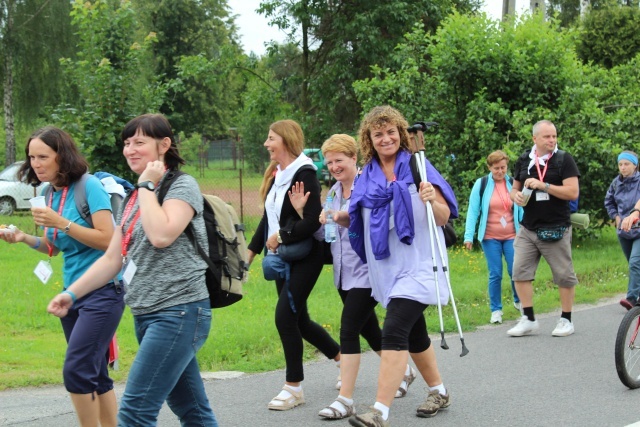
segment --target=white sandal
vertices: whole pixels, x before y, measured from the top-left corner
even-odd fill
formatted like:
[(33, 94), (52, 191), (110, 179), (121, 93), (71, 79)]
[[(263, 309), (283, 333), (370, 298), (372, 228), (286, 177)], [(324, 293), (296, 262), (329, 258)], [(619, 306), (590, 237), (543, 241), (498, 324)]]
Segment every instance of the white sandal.
[(305, 403), (303, 391), (298, 392), (294, 391), (291, 387), (285, 384), (282, 389), (290, 393), (290, 396), (286, 398), (279, 397), (279, 395), (275, 397), (270, 401), (268, 405), (268, 409), (273, 410), (284, 411), (288, 410)]
[(406, 396), (409, 387), (416, 378), (417, 374), (413, 367), (410, 367), (410, 371), (409, 375), (405, 375), (401, 384), (396, 393), (395, 398), (402, 398)]

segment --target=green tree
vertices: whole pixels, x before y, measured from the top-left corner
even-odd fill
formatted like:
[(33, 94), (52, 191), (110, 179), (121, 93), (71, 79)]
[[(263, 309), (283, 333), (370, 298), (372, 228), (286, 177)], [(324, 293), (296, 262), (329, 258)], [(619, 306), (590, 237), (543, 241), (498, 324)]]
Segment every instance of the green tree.
[(640, 8), (614, 5), (606, 8), (591, 11), (582, 22), (582, 31), (577, 47), (577, 53), (584, 62), (591, 62), (609, 68), (625, 63), (635, 57), (640, 51)]
[(122, 145), (119, 135), (127, 121), (140, 114), (158, 110), (165, 96), (167, 87), (159, 83), (151, 70), (143, 65), (151, 61), (150, 48), (155, 39), (155, 34), (149, 34), (142, 41), (135, 38), (139, 25), (130, 2), (126, 0), (98, 0), (93, 2), (74, 0), (71, 17), (79, 36), (77, 59), (62, 59), (64, 75), (67, 80), (70, 92), (79, 94), (79, 103), (72, 99), (56, 108), (52, 114), (52, 118), (63, 125), (74, 134), (76, 140), (84, 149), (94, 170), (102, 169), (119, 175), (130, 176), (130, 171), (122, 155)]
[(147, 29), (156, 33), (158, 39), (153, 45), (155, 63), (154, 68), (161, 81), (167, 83), (179, 79), (180, 85), (172, 85), (160, 109), (169, 119), (174, 127), (187, 133), (198, 132), (206, 138), (219, 138), (225, 135), (231, 119), (238, 110), (242, 81), (233, 65), (242, 60), (242, 52), (239, 47), (238, 34), (226, 0), (165, 0), (161, 2), (154, 0), (134, 0), (141, 15), (148, 17), (144, 23)]
[(286, 31), (300, 50), (299, 73), (298, 80), (300, 97), (297, 105), (301, 120), (311, 141), (321, 141), (331, 133), (353, 131), (362, 113), (352, 86), (352, 82), (372, 76), (371, 66), (377, 64), (384, 67), (395, 62), (394, 49), (406, 32), (410, 31), (415, 22), (420, 22), (422, 28), (429, 32), (435, 31), (442, 20), (455, 9), (462, 11), (476, 10), (482, 2), (474, 0), (420, 0), (400, 1), (374, 0), (310, 1), (265, 0), (261, 2), (260, 12), (270, 19), (271, 23)]
[(32, 124), (45, 105), (59, 99), (61, 85), (58, 59), (69, 52), (72, 42), (69, 13), (71, 3), (48, 0), (0, 0), (0, 55), (3, 59), (0, 74), (3, 84), (3, 101), (5, 144), (5, 165), (12, 163), (16, 160), (16, 149), (15, 130), (16, 122), (25, 125)]
[[(598, 67), (582, 65), (575, 53), (573, 33), (558, 31), (554, 23), (543, 21), (541, 16), (528, 17), (516, 24), (510, 23), (503, 24), (483, 18), (456, 14), (447, 19), (436, 35), (428, 35), (420, 27), (407, 36), (405, 42), (396, 48), (400, 65), (398, 69), (375, 68), (375, 77), (355, 83), (356, 92), (366, 110), (377, 104), (388, 103), (400, 109), (409, 120), (434, 120), (440, 123), (439, 133), (427, 137), (427, 155), (452, 183), (464, 215), (471, 186), (477, 177), (486, 173), (485, 158), (490, 151), (503, 148), (513, 159), (531, 147), (531, 126), (537, 120), (548, 119), (557, 123), (560, 147), (573, 154), (581, 171), (581, 208), (592, 213), (597, 228), (606, 217), (602, 203), (607, 187), (615, 175), (615, 155), (624, 148), (629, 149), (640, 136), (640, 132), (635, 125), (640, 117), (637, 101), (640, 91), (636, 57), (633, 62), (608, 71)], [(459, 220), (458, 229), (465, 223)]]

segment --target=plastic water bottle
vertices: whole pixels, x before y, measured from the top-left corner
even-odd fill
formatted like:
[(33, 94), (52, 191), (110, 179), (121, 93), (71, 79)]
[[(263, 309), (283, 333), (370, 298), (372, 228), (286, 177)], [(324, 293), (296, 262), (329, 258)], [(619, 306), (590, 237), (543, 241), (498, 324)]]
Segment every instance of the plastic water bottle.
[(337, 228), (336, 224), (333, 219), (333, 212), (331, 209), (333, 199), (330, 193), (326, 198), (325, 211), (326, 222), (324, 225), (325, 237), (325, 241), (330, 243), (336, 241), (337, 237)]

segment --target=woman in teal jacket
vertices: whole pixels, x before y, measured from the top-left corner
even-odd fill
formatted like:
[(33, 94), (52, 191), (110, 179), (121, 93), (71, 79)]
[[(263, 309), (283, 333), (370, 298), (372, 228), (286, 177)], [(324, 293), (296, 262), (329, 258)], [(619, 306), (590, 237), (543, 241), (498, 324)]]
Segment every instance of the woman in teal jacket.
[[(508, 273), (511, 278), (514, 254), (513, 243), (519, 228), (519, 224), (523, 214), (523, 209), (511, 201), (509, 194), (511, 190), (512, 180), (507, 173), (509, 158), (503, 151), (497, 150), (488, 155), (487, 162), (490, 173), (476, 181), (471, 192), (466, 220), (464, 243), (467, 249), (472, 249), (473, 239), (479, 218), (478, 239), (481, 243), (487, 262), (489, 274), (488, 288), (490, 301), (491, 317), (491, 323), (502, 323), (502, 275), (503, 271), (502, 258), (506, 260)], [(514, 301), (514, 307), (520, 311), (520, 302), (514, 286), (513, 279), (511, 285)]]

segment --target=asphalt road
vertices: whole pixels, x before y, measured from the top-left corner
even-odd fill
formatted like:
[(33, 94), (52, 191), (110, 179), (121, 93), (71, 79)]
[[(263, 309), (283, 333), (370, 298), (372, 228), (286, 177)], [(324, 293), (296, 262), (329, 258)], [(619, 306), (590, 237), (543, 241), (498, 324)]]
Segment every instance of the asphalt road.
[[(613, 349), (618, 325), (625, 313), (615, 299), (593, 306), (578, 307), (573, 315), (576, 332), (573, 336), (562, 338), (551, 337), (559, 313), (539, 316), (540, 329), (536, 335), (518, 338), (509, 337), (505, 333), (515, 322), (485, 327), (476, 332), (465, 334), (465, 342), (471, 353), (461, 359), (459, 335), (446, 335), (449, 350), (442, 350), (436, 340), (438, 361), (445, 385), (451, 393), (452, 405), (432, 419), (416, 418), (415, 411), (426, 395), (422, 378), (415, 381), (405, 398), (396, 400), (391, 409), (390, 422), (394, 426), (628, 426), (640, 420), (640, 414), (633, 410), (640, 401), (640, 390), (628, 390), (619, 380), (615, 370)], [(319, 418), (316, 413), (334, 400), (338, 393), (333, 389), (338, 371), (333, 362), (325, 360), (308, 364), (305, 368), (306, 379), (303, 383), (307, 404), (286, 412), (269, 411), (266, 407), (269, 400), (277, 394), (284, 381), (283, 370), (222, 380), (207, 380), (205, 386), (221, 427), (244, 426), (278, 427), (289, 426), (347, 426), (347, 421), (327, 421)], [(62, 386), (13, 390), (0, 392), (0, 426), (76, 426), (77, 422), (70, 402)], [(358, 411), (364, 411), (374, 402), (379, 361), (376, 354), (369, 352), (363, 356), (355, 398)], [(158, 426), (180, 426), (173, 414), (165, 406), (159, 418)], [(116, 392), (121, 393), (123, 385), (119, 384)]]

